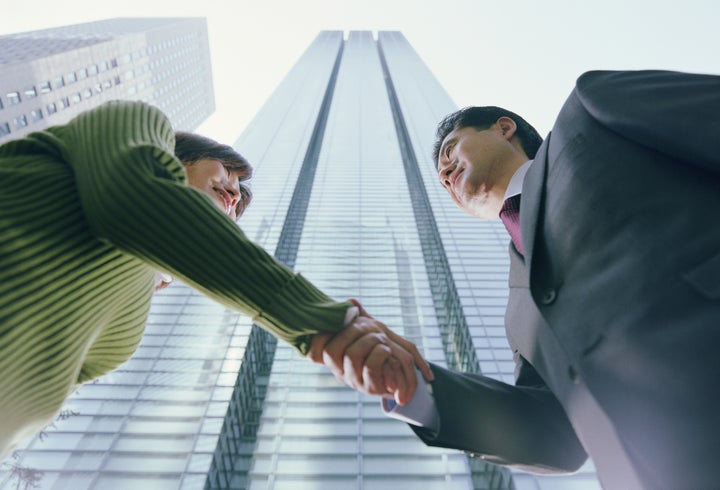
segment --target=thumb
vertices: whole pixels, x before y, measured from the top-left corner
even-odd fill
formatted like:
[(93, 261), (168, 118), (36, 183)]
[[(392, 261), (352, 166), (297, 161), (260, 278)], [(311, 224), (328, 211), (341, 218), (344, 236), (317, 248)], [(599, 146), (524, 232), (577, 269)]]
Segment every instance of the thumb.
[(354, 304), (357, 308), (358, 306), (360, 316), (372, 318), (374, 318), (373, 316), (369, 314), (358, 300), (354, 298), (350, 298), (349, 301)]

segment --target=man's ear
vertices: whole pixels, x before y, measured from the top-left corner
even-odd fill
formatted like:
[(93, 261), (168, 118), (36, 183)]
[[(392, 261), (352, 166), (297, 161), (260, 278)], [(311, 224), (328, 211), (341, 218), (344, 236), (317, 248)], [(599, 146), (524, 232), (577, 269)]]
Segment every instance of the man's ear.
[(517, 127), (516, 123), (512, 118), (505, 116), (498, 118), (495, 124), (500, 128), (503, 135), (508, 141), (512, 138), (516, 131)]

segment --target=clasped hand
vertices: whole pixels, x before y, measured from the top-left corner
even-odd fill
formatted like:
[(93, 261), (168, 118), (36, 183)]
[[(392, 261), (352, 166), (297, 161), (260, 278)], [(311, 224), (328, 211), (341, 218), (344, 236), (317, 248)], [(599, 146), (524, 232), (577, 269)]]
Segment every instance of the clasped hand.
[(355, 300), (350, 300), (360, 309), (360, 315), (350, 324), (335, 334), (316, 334), (313, 338), (308, 356), (314, 362), (326, 365), (338, 380), (363, 393), (391, 398), (402, 406), (411, 400), (417, 386), (415, 366), (420, 370), (426, 380), (430, 381), (434, 379), (431, 369), (414, 344), (391, 330), (384, 324), (373, 317)]

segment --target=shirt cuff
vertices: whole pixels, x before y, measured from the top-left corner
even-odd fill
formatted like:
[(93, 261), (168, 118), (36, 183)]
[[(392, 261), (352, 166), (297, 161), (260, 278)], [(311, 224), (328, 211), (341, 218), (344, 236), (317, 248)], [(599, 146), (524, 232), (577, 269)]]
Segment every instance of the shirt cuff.
[(418, 384), (412, 399), (402, 407), (393, 400), (383, 398), (381, 403), (384, 413), (388, 416), (432, 431), (437, 432), (439, 428), (439, 415), (435, 403), (431, 384), (425, 381), (420, 371), (415, 368)]

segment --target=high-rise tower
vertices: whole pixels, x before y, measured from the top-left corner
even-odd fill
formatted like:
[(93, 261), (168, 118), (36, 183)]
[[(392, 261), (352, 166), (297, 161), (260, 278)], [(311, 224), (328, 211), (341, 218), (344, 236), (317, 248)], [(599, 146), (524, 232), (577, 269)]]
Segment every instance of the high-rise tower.
[(214, 110), (214, 97), (206, 20), (202, 18), (117, 18), (82, 24), (0, 36), (0, 143), (46, 127), (66, 122), (79, 113), (112, 99), (142, 100), (161, 108), (168, 116), (176, 129), (195, 130)]
[[(507, 296), (508, 235), (500, 222), (483, 222), (460, 213), (439, 185), (430, 153), (436, 122), (457, 108), (406, 40), (399, 32), (351, 32), (344, 40), (342, 32), (323, 32), (317, 37), (234, 145), (255, 165), (254, 201), (239, 225), (253, 239), (338, 299), (359, 298), (370, 312), (416, 343), (430, 361), (512, 382), (514, 366), (502, 325)], [(230, 312), (179, 284), (158, 293), (139, 353), (117, 371), (83, 388), (68, 402), (69, 416), (57, 422), (44, 439), (31, 442), (18, 463), (41, 470), (46, 488), (213, 488), (292, 490), (472, 489), (489, 488), (528, 490), (600, 488), (590, 466), (570, 477), (548, 479), (484, 464), (456, 451), (425, 447), (405, 425), (382, 414), (377, 399), (358, 394), (337, 383), (325, 367), (314, 365), (252, 325), (247, 317)]]

